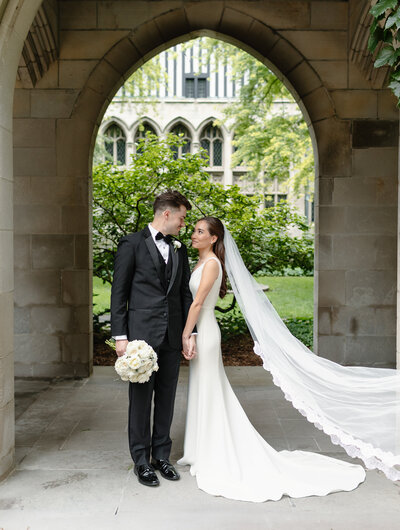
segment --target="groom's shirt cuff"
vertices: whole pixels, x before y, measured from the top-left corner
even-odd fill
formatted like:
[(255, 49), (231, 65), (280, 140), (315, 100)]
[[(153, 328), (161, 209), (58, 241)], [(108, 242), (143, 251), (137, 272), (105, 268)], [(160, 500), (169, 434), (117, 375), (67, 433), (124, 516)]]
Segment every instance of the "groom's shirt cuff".
[(193, 332), (192, 331), (191, 336), (197, 336), (198, 334), (198, 332)]
[(112, 338), (116, 340), (126, 340), (128, 339), (127, 335), (121, 335), (119, 336), (113, 336)]

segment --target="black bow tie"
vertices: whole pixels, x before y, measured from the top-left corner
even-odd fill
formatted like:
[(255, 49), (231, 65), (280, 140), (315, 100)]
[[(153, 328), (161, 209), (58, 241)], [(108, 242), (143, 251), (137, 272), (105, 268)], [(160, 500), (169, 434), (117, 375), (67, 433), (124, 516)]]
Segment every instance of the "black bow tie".
[(166, 243), (170, 244), (169, 243), (173, 240), (172, 239), (171, 235), (165, 235), (160, 232), (158, 232), (155, 237), (156, 240), (159, 240), (164, 239)]

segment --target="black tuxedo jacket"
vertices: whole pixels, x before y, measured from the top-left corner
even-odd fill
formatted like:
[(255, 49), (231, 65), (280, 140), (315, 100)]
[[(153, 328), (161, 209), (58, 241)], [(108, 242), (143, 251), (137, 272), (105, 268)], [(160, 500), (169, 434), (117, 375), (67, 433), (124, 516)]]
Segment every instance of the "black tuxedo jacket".
[(186, 248), (182, 243), (180, 248), (175, 250), (174, 245), (170, 244), (169, 258), (172, 262), (171, 276), (168, 283), (165, 278), (165, 274), (160, 263), (159, 252), (154, 242), (147, 225), (142, 231), (130, 234), (122, 238), (119, 243), (114, 264), (114, 273), (111, 296), (111, 336), (127, 335), (129, 340), (144, 340), (154, 348), (160, 346), (168, 330), (168, 342), (172, 348), (182, 349), (182, 333), (189, 309), (192, 302), (192, 297), (189, 287), (190, 272)]

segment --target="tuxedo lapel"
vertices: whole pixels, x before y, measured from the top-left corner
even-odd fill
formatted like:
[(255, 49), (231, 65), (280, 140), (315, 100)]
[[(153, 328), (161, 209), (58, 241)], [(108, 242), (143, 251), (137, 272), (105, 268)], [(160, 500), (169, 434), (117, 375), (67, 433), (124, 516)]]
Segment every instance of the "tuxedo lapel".
[(155, 266), (162, 285), (165, 286), (165, 276), (162, 270), (158, 254), (160, 254), (155, 244), (148, 227), (145, 227), (143, 231), (145, 238), (145, 242), (151, 256), (153, 262)]
[(168, 288), (167, 293), (168, 294), (175, 280), (177, 272), (179, 260), (179, 255), (178, 251), (176, 251), (172, 243), (170, 243), (169, 246), (170, 250), (169, 254), (169, 258), (172, 259), (172, 269), (171, 276)]

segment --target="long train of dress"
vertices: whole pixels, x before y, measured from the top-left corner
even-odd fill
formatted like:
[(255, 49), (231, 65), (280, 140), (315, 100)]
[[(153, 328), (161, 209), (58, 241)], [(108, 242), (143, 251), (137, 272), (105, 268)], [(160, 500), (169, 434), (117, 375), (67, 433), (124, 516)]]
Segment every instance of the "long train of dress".
[[(310, 452), (300, 451), (276, 451), (263, 439), (251, 424), (234, 393), (225, 373), (222, 361), (220, 332), (214, 313), (222, 277), (222, 268), (217, 258), (210, 258), (218, 261), (220, 268), (219, 275), (205, 300), (198, 319), (197, 356), (190, 364), (188, 404), (183, 457), (177, 463), (181, 465), (190, 465), (190, 473), (196, 476), (198, 487), (208, 493), (237, 500), (260, 502), (280, 499), (283, 494), (295, 498), (315, 495), (322, 496), (332, 492), (353, 490), (366, 478), (363, 467)], [(190, 288), (194, 297), (200, 283), (203, 264), (193, 272), (190, 281)]]

